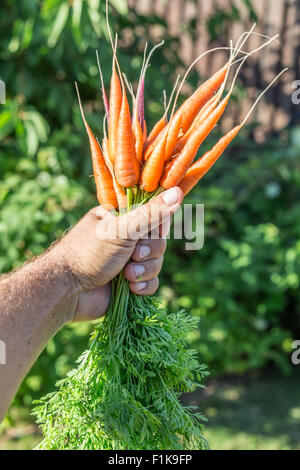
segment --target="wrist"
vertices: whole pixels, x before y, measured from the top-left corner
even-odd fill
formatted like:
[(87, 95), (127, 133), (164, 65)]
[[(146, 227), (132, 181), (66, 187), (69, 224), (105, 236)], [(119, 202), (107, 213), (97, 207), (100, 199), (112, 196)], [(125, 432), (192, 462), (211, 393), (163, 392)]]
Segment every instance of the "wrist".
[(72, 271), (67, 261), (59, 244), (58, 244), (43, 255), (40, 259), (41, 263), (43, 264), (46, 276), (52, 281), (50, 283), (55, 291), (57, 296), (56, 313), (56, 318), (59, 323), (59, 328), (68, 323), (72, 322), (77, 308), (80, 291), (81, 290), (77, 280)]

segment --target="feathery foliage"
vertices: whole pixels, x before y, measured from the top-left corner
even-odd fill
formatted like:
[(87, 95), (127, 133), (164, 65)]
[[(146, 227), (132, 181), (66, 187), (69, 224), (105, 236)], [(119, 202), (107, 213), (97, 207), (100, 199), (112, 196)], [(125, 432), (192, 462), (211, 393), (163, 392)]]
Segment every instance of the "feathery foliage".
[(184, 392), (190, 392), (200, 385), (201, 378), (207, 374), (204, 366), (198, 364), (195, 352), (187, 348), (185, 337), (187, 332), (196, 327), (195, 321), (184, 312), (169, 314), (159, 306), (154, 298), (136, 296), (130, 293), (127, 282), (122, 273), (112, 283), (112, 300), (108, 313), (103, 321), (99, 323), (91, 339), (90, 346), (79, 359), (77, 369), (71, 371), (67, 378), (58, 383), (58, 391), (47, 395), (37, 405), (34, 412), (45, 436), (38, 449), (201, 449), (207, 446), (201, 433), (203, 417), (193, 409), (183, 407), (179, 400), (179, 395)]

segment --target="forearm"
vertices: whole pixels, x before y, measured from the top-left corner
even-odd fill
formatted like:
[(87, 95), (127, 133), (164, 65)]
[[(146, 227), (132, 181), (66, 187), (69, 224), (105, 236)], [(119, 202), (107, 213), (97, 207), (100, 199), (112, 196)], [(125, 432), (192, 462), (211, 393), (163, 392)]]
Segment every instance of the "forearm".
[(67, 322), (71, 319), (76, 307), (77, 299), (76, 289), (72, 274), (61, 258), (56, 255), (55, 249), (48, 252), (2, 280), (0, 284), (0, 340), (4, 341), (6, 350), (6, 364), (0, 366), (0, 421), (4, 416), (13, 397), (26, 374), (51, 337)]

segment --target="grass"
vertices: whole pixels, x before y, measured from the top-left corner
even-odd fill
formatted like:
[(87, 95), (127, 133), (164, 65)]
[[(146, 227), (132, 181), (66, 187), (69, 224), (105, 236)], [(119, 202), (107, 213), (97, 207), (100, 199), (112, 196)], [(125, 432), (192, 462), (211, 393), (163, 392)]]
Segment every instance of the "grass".
[[(199, 404), (201, 410), (205, 412), (208, 419), (207, 429), (205, 435), (209, 442), (211, 449), (227, 450), (231, 449), (236, 450), (284, 450), (295, 449), (300, 450), (300, 404), (299, 399), (300, 377), (300, 367), (296, 367), (292, 376), (283, 376), (269, 372), (263, 372), (257, 377), (234, 378), (208, 381), (206, 392), (197, 392), (184, 397), (184, 403), (189, 404)], [(22, 413), (15, 410), (15, 420), (19, 422), (13, 427), (7, 427), (0, 435), (0, 450), (7, 449), (32, 449), (40, 439), (40, 435), (36, 426), (29, 424)]]

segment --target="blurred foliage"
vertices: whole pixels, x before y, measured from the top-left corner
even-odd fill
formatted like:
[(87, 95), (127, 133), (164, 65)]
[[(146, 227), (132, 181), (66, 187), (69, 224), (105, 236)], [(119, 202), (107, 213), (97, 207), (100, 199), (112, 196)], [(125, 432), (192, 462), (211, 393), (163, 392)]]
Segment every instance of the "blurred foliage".
[[(171, 308), (185, 307), (199, 317), (199, 332), (191, 339), (198, 349), (202, 361), (208, 362), (212, 373), (242, 372), (271, 362), (288, 371), (291, 339), (300, 333), (297, 311), (299, 304), (300, 216), (297, 202), (300, 186), (299, 166), (297, 161), (299, 150), (299, 128), (260, 148), (248, 137), (251, 129), (239, 137), (227, 155), (203, 181), (200, 188), (192, 193), (188, 201), (205, 203), (206, 240), (203, 250), (195, 253), (185, 251), (183, 241), (170, 241), (162, 282), (161, 296), (168, 301)], [(96, 204), (87, 137), (79, 113), (73, 82), (78, 81), (88, 120), (95, 132), (101, 135), (103, 112), (94, 50), (99, 49), (106, 87), (109, 83), (111, 58), (104, 18), (105, 2), (98, 0), (43, 0), (2, 0), (0, 9), (1, 18), (0, 78), (6, 82), (7, 100), (0, 110), (0, 272), (4, 273), (43, 251), (91, 207)], [(146, 87), (146, 104), (149, 127), (163, 112), (163, 90), (170, 92), (178, 70), (183, 66), (177, 53), (180, 39), (169, 35), (165, 21), (153, 15), (144, 16), (129, 8), (125, 0), (112, 0), (111, 23), (113, 31), (118, 33), (120, 50), (119, 56), (121, 67), (135, 87), (141, 65), (145, 40), (156, 43), (163, 37), (166, 43), (153, 57), (148, 71)], [(22, 385), (15, 402), (30, 407), (32, 400), (50, 390), (56, 379), (64, 376), (86, 344), (90, 324), (66, 326), (49, 344)], [(239, 21), (239, 11), (217, 11), (206, 23), (213, 40), (220, 32), (224, 21)], [(249, 1), (245, 1), (252, 22), (255, 14)], [(190, 78), (190, 84), (195, 86), (199, 78), (195, 71)]]
[(255, 372), (241, 377), (229, 377), (211, 380), (206, 390), (202, 392), (196, 392), (184, 398), (184, 402), (188, 405), (197, 403), (204, 411), (209, 423), (205, 435), (213, 450), (300, 450), (300, 429), (299, 425), (300, 419), (299, 394), (299, 371), (295, 367), (292, 375), (285, 377), (274, 371), (265, 370), (260, 373)]

